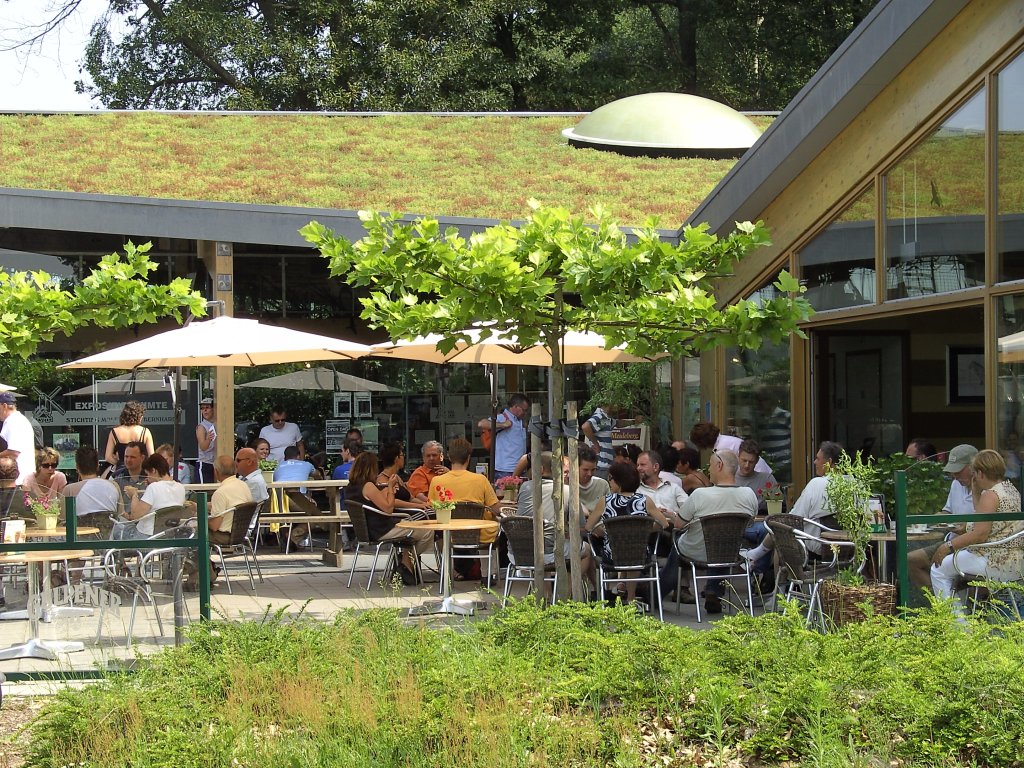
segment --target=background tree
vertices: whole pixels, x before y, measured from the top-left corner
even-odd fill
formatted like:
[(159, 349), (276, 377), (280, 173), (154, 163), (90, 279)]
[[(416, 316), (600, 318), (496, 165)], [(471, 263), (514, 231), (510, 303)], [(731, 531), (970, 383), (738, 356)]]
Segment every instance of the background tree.
[(192, 290), (190, 280), (177, 278), (164, 285), (148, 284), (147, 277), (158, 265), (147, 257), (150, 243), (136, 246), (129, 241), (123, 257), (117, 254), (104, 256), (96, 268), (79, 283), (68, 289), (61, 286), (59, 280), (44, 272), (0, 272), (0, 353), (25, 358), (34, 353), (41, 343), (52, 340), (57, 333), (69, 335), (83, 326), (118, 327), (153, 322), (168, 315), (180, 321), (185, 311), (198, 315), (205, 315), (205, 301), (199, 293)]
[[(521, 225), (501, 224), (465, 239), (454, 229), (442, 232), (436, 220), (425, 218), (405, 225), (393, 217), (365, 211), (359, 213), (368, 235), (352, 244), (314, 221), (300, 231), (330, 262), (331, 275), (369, 290), (361, 315), (372, 327), (384, 327), (394, 340), (436, 332), (445, 337), (438, 348), (449, 349), (476, 323), (486, 321), (488, 330), (507, 332), (524, 345), (542, 344), (552, 353), (552, 421), (563, 418), (563, 372), (558, 345), (567, 330), (589, 330), (604, 334), (610, 346), (624, 344), (629, 352), (646, 358), (667, 352), (675, 356), (690, 355), (722, 344), (756, 349), (764, 340), (779, 341), (798, 331), (812, 311), (797, 280), (783, 270), (777, 282), (779, 296), (759, 304), (745, 300), (719, 307), (713, 294), (714, 281), (731, 273), (735, 264), (753, 250), (770, 242), (764, 225), (744, 223), (725, 239), (708, 233), (706, 225), (685, 228), (678, 244), (662, 241), (652, 219), (630, 239), (600, 208), (591, 211), (592, 224), (562, 208), (548, 208), (531, 201), (532, 211)], [(578, 558), (579, 528), (570, 525), (573, 559), (573, 597), (583, 599)], [(564, 542), (561, 516), (556, 514), (556, 552)], [(536, 526), (535, 550), (543, 547), (541, 526)], [(563, 585), (567, 583), (562, 558), (556, 558)], [(554, 440), (555, 466), (559, 466), (560, 441)], [(538, 572), (537, 594), (543, 595), (542, 573)], [(562, 484), (555, 483), (557, 510)]]

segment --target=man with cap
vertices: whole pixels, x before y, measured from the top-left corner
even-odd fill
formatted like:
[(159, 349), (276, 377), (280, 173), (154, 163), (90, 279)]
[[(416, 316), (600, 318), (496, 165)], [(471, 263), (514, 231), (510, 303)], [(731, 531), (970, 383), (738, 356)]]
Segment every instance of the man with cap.
[(216, 457), (217, 441), (217, 435), (215, 423), (215, 415), (214, 400), (208, 397), (201, 400), (200, 405), (201, 420), (196, 429), (196, 435), (198, 446), (198, 456), (196, 464), (197, 472), (196, 483), (215, 483), (213, 463)]
[(0, 453), (0, 457), (9, 457), (15, 460), (18, 466), (17, 486), (23, 485), (27, 477), (35, 472), (35, 440), (33, 427), (27, 418), (18, 411), (14, 395), (10, 392), (0, 392), (0, 420), (4, 421), (0, 433), (0, 438), (7, 442), (7, 447)]
[[(973, 514), (974, 510), (971, 487), (973, 476), (971, 463), (978, 451), (974, 446), (967, 444), (959, 444), (951, 450), (943, 472), (953, 477), (947, 499), (941, 511), (947, 514)], [(910, 580), (915, 589), (931, 588), (931, 563), (936, 551), (943, 541), (908, 552), (908, 567)], [(957, 532), (962, 533), (966, 528), (962, 524), (957, 527)]]

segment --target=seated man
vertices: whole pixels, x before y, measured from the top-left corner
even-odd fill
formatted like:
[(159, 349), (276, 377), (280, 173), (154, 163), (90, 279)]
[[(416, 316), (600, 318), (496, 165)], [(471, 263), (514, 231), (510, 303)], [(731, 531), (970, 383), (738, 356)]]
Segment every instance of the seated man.
[[(739, 461), (739, 469), (736, 476), (736, 484), (753, 490), (758, 501), (758, 515), (767, 515), (767, 503), (762, 495), (766, 486), (778, 487), (778, 482), (772, 472), (762, 472), (755, 469), (761, 454), (760, 444), (751, 438), (741, 442), (738, 455)], [(762, 522), (752, 522), (744, 534), (744, 538), (752, 547), (760, 544), (768, 533), (767, 526)], [(772, 554), (768, 552), (756, 562), (753, 573), (763, 576), (772, 572)]]
[(111, 480), (99, 477), (99, 453), (93, 446), (83, 445), (76, 450), (75, 461), (79, 480), (66, 486), (64, 490), (65, 499), (74, 498), (76, 517), (80, 519), (86, 515), (119, 516), (123, 515), (122, 496), (121, 490), (117, 484)]
[(578, 448), (580, 498), (580, 502), (583, 509), (583, 518), (580, 522), (580, 528), (585, 527), (587, 512), (603, 502), (610, 490), (608, 481), (596, 475), (598, 460), (596, 452), (587, 445), (580, 444)]
[(126, 510), (130, 509), (132, 498), (129, 494), (124, 492), (126, 488), (130, 486), (143, 491), (146, 485), (146, 478), (142, 468), (142, 462), (147, 457), (148, 453), (145, 443), (140, 441), (127, 442), (124, 453), (124, 465), (111, 475), (111, 479), (121, 488), (123, 507)]
[[(947, 514), (974, 514), (974, 505), (971, 487), (973, 477), (972, 462), (979, 451), (973, 446), (968, 444), (961, 444), (952, 449), (943, 471), (953, 477), (947, 499), (941, 511)], [(936, 552), (945, 541), (941, 541), (908, 552), (907, 560), (910, 582), (916, 590), (932, 588), (931, 572), (932, 561)], [(967, 529), (964, 524), (959, 524), (956, 533), (961, 535)], [(955, 534), (951, 533), (945, 539), (950, 540)]]
[[(732, 451), (720, 450), (712, 455), (709, 469), (714, 486), (695, 489), (685, 501), (680, 518), (687, 524), (671, 552), (665, 568), (662, 572), (660, 586), (664, 595), (675, 587), (678, 576), (679, 554), (697, 561), (707, 560), (702, 527), (692, 523), (710, 515), (728, 512), (748, 513), (751, 518), (757, 514), (757, 498), (749, 488), (736, 486), (735, 477), (740, 461)], [(722, 613), (721, 600), (722, 588), (719, 582), (709, 580), (704, 590), (706, 611), (710, 614)], [(711, 570), (708, 575), (718, 575), (726, 572)]]
[(0, 457), (0, 517), (25, 517), (27, 512), (24, 501), (25, 494), (22, 488), (16, 484), (19, 473), (19, 469), (16, 459), (8, 456)]
[[(289, 446), (284, 449), (284, 459), (274, 471), (273, 478), (275, 482), (308, 480), (316, 475), (316, 468), (310, 462), (298, 459), (299, 451), (296, 446)], [(319, 511), (316, 503), (306, 492), (306, 487), (285, 489), (285, 494), (288, 500), (289, 510), (292, 514), (315, 514)], [(309, 526), (305, 523), (291, 525), (289, 537), (291, 542), (291, 548), (300, 549), (309, 547)]]
[[(554, 530), (550, 526), (554, 524), (555, 514), (553, 498), (554, 482), (552, 475), (552, 452), (542, 452), (541, 457), (541, 509), (545, 527), (544, 564), (554, 564)], [(569, 501), (569, 486), (563, 483), (563, 501), (565, 525), (565, 536), (563, 555), (567, 561), (570, 556), (570, 537), (568, 526), (575, 524), (579, 526), (581, 518), (585, 521), (585, 515), (582, 506), (573, 515)], [(583, 541), (580, 552), (582, 572), (590, 590), (596, 588), (596, 564), (592, 557), (592, 552), (587, 542)], [(516, 514), (533, 518), (533, 481), (529, 480), (522, 485), (518, 498)], [(509, 560), (514, 566), (514, 559), (510, 549)]]
[[(468, 467), (472, 451), (472, 445), (463, 438), (456, 438), (449, 443), (448, 451), (452, 466), (451, 470), (433, 480), (429, 493), (429, 500), (434, 501), (440, 498), (439, 491), (450, 490), (455, 502), (473, 502), (485, 506), (485, 519), (496, 520), (500, 510), (500, 504), (493, 488), (484, 475), (469, 471)], [(480, 564), (475, 560), (460, 559), (456, 561), (456, 571), (462, 579), (479, 578)], [(488, 545), (496, 539), (496, 532), (481, 531), (480, 538), (481, 545)]]
[(444, 454), (442, 445), (437, 441), (431, 440), (424, 443), (421, 450), (422, 464), (414, 470), (406, 484), (407, 489), (413, 498), (427, 499), (432, 481), (436, 478), (448, 472), (448, 468), (444, 464)]
[(214, 473), (219, 486), (210, 499), (210, 508), (208, 522), (210, 544), (229, 545), (233, 518), (233, 509), (237, 506), (254, 500), (248, 485), (235, 475), (235, 463), (230, 456), (218, 456), (214, 462)]

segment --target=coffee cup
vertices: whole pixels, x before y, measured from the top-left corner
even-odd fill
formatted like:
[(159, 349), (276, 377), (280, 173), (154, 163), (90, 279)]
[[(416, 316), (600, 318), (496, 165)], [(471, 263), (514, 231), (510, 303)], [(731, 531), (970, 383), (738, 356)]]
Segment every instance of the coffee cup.
[(908, 532), (918, 534), (927, 532), (927, 524), (913, 524), (908, 526)]

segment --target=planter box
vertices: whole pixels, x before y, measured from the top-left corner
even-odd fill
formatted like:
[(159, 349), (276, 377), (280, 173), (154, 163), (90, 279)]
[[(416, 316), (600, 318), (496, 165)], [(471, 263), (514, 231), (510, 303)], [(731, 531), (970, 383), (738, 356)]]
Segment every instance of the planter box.
[(834, 581), (826, 581), (821, 585), (820, 592), (821, 604), (824, 615), (829, 618), (834, 626), (840, 627), (848, 622), (863, 621), (866, 617), (862, 604), (866, 603), (871, 606), (874, 615), (893, 615), (895, 608), (895, 585), (881, 582), (859, 586), (846, 586)]

